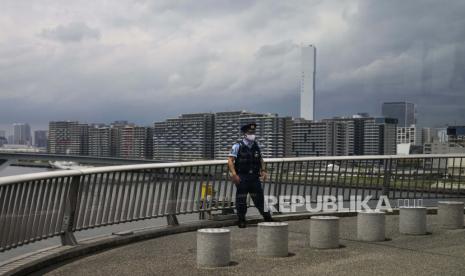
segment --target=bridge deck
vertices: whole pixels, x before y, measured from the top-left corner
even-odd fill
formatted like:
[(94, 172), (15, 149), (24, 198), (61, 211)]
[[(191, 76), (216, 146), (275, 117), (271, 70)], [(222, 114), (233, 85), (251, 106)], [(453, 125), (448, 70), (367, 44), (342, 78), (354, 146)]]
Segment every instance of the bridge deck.
[(226, 268), (212, 269), (198, 269), (195, 262), (196, 242), (196, 233), (192, 232), (162, 237), (117, 248), (79, 259), (72, 262), (43, 271), (47, 275), (188, 275), (440, 275), (463, 275), (465, 268), (464, 256), (465, 252), (465, 229), (455, 230), (438, 229), (435, 215), (428, 215), (430, 235), (412, 236), (400, 235), (398, 231), (398, 216), (386, 216), (386, 234), (390, 241), (370, 243), (356, 241), (356, 217), (341, 217), (341, 248), (330, 250), (318, 250), (305, 247), (309, 224), (309, 220), (289, 221), (289, 251), (293, 253), (288, 258), (269, 258), (257, 257), (255, 250), (256, 240), (256, 227), (251, 226), (245, 229), (232, 228), (232, 265)]

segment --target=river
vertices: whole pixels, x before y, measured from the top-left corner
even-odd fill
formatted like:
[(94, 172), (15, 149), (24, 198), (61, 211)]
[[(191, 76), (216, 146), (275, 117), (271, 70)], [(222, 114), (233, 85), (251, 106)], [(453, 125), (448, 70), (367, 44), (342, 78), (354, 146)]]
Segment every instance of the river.
[(1, 170), (0, 171), (0, 177), (16, 175), (25, 174), (42, 172), (54, 170), (52, 169), (32, 167), (12, 166), (9, 166)]

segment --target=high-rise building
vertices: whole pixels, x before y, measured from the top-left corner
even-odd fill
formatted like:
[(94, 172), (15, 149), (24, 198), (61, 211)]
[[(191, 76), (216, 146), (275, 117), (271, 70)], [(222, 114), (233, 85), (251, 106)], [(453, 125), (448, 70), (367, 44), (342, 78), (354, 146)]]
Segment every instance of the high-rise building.
[(72, 144), (75, 149), (76, 149), (75, 153), (70, 153), (84, 156), (88, 156), (89, 154), (89, 125), (87, 124), (80, 123), (75, 127), (71, 129)]
[(449, 137), (447, 133), (447, 128), (436, 128), (436, 136), (432, 139), (435, 141), (437, 141), (441, 143), (447, 143)]
[(161, 162), (180, 161), (207, 160), (213, 159), (214, 147), (213, 141), (214, 125), (214, 113), (200, 113), (198, 114), (183, 114), (177, 118), (169, 119), (163, 122), (158, 122), (154, 123), (153, 145), (153, 159)]
[(331, 155), (336, 156), (350, 156), (355, 154), (355, 125), (354, 120), (347, 120), (343, 118), (334, 118), (330, 119), (322, 120), (327, 124), (329, 139), (331, 144), (330, 149)]
[(48, 153), (55, 154), (87, 155), (88, 155), (88, 142), (89, 144), (88, 128), (89, 128), (87, 124), (81, 124), (76, 121), (54, 121), (49, 123)]
[(379, 155), (396, 154), (396, 129), (397, 121), (396, 119), (386, 118), (363, 117), (359, 115), (355, 115), (351, 118), (338, 118), (330, 119), (330, 121), (343, 122), (347, 123), (346, 129), (347, 133), (347, 141), (349, 156), (353, 151), (353, 155)]
[(127, 125), (121, 129), (119, 145), (119, 157), (123, 158), (136, 159), (152, 159), (153, 155), (153, 133), (152, 128), (148, 127), (144, 127)]
[(330, 143), (327, 138), (328, 138), (327, 132), (326, 123), (320, 122), (315, 122), (299, 118), (293, 121), (292, 136), (291, 149), (292, 155), (297, 157), (312, 156), (324, 156), (328, 155), (328, 147)]
[(245, 111), (234, 111), (232, 112), (220, 112), (215, 114), (214, 133), (214, 159), (226, 159), (230, 151), (233, 144), (237, 141), (241, 139), (241, 134), (240, 130), (241, 124), (240, 118), (254, 117), (257, 114)]
[(428, 143), (432, 143), (433, 141), (433, 130), (430, 128), (422, 128), (421, 133), (421, 140), (422, 144)]
[(70, 129), (79, 123), (75, 121), (55, 121), (49, 123), (48, 149), (48, 153), (53, 154), (67, 154), (71, 152), (71, 131)]
[(127, 121), (114, 121), (114, 122), (110, 124), (110, 130), (111, 134), (110, 135), (111, 139), (110, 146), (110, 156), (115, 157), (119, 157), (121, 156), (120, 149), (121, 137), (122, 129), (126, 127), (127, 126), (135, 126), (135, 124), (134, 123), (130, 123)]
[(111, 137), (112, 132), (110, 126), (98, 125), (94, 125), (89, 127), (89, 156), (104, 157), (111, 157), (112, 135)]
[(47, 131), (45, 130), (37, 130), (35, 131), (34, 132), (34, 146), (37, 147), (42, 148), (46, 148), (47, 146)]
[(297, 118), (292, 121), (291, 146), (291, 156), (301, 157), (306, 156), (312, 156), (316, 155), (317, 150), (315, 148), (315, 144), (311, 140), (311, 125), (312, 121), (299, 118)]
[(397, 120), (390, 118), (384, 118), (370, 118), (364, 121), (363, 153), (363, 155), (395, 155), (397, 152)]
[(0, 136), (0, 147), (1, 147), (6, 144), (8, 144), (8, 142), (6, 138), (2, 136)]
[(367, 117), (355, 117), (357, 118), (353, 118), (354, 128), (354, 155), (365, 155), (364, 150), (365, 130), (365, 122), (370, 120), (373, 118)]
[(31, 130), (29, 124), (25, 123), (15, 123), (13, 124), (14, 132), (13, 136), (14, 138), (14, 144), (23, 145), (32, 145), (31, 132)]
[(339, 156), (354, 155), (353, 124), (352, 120), (336, 119), (329, 119), (318, 122), (298, 118), (293, 121), (292, 136), (292, 156), (300, 157), (305, 156)]
[(465, 126), (450, 126), (447, 128), (447, 132), (448, 142), (450, 143), (454, 143), (461, 146), (465, 147)]
[(423, 132), (414, 125), (409, 126), (411, 127), (397, 127), (397, 144), (409, 144), (413, 145), (418, 146), (422, 145), (422, 136)]
[(370, 124), (374, 119), (373, 117), (369, 117), (369, 113), (359, 113), (356, 115), (354, 115), (348, 118), (335, 118), (327, 120), (322, 120), (325, 121), (344, 122), (346, 125), (347, 149), (348, 155), (365, 155), (364, 149), (365, 147), (365, 133), (366, 135), (365, 127), (370, 125)]
[(398, 127), (409, 127), (416, 124), (416, 115), (415, 106), (413, 103), (403, 102), (387, 102), (382, 104), (382, 116), (386, 118), (393, 118), (398, 120)]
[(0, 146), (1, 148), (4, 144), (8, 144), (8, 141), (6, 137), (6, 132), (4, 130), (0, 130)]
[(10, 144), (14, 144), (14, 135), (8, 135), (7, 140), (9, 145)]
[(291, 146), (292, 124), (292, 117), (280, 117), (276, 114), (266, 113), (268, 114), (256, 114), (256, 116), (239, 118), (239, 125), (244, 125), (248, 123), (254, 122), (257, 124), (256, 131), (257, 141), (260, 147), (261, 152), (264, 158), (280, 158), (288, 156), (291, 154)]
[(316, 47), (311, 45), (301, 47), (301, 75), (300, 98), (300, 117), (307, 120), (315, 120), (315, 89), (316, 67)]
[(276, 114), (264, 114), (252, 113), (244, 111), (236, 111), (234, 112), (220, 112), (215, 114), (214, 135), (214, 159), (226, 159), (230, 151), (233, 144), (242, 139), (240, 128), (241, 126), (250, 122), (257, 122), (257, 140), (261, 148), (264, 158), (283, 157), (290, 154), (290, 141), (292, 121), (290, 117), (280, 117)]

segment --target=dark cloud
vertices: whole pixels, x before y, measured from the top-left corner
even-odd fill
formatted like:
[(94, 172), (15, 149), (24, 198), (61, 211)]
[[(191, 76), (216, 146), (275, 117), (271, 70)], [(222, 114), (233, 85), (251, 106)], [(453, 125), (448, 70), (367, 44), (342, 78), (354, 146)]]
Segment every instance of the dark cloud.
[(98, 29), (92, 28), (88, 26), (82, 22), (72, 22), (66, 25), (59, 25), (53, 28), (45, 29), (41, 32), (41, 36), (48, 39), (56, 40), (62, 42), (77, 42), (81, 41), (85, 39), (100, 39), (100, 33)]
[(110, 3), (89, 0), (63, 4), (59, 1), (48, 0), (43, 3), (5, 0), (0, 18), (3, 27), (0, 33), (0, 124), (22, 121), (37, 123), (63, 119), (103, 122), (124, 119), (146, 124), (182, 113), (246, 109), (259, 112), (270, 112), (298, 117), (299, 111), (300, 44), (315, 44), (317, 48), (317, 116), (321, 118), (365, 112), (379, 116), (382, 101), (408, 100), (418, 104), (419, 124), (437, 126), (455, 122), (465, 123), (465, 36), (464, 1), (409, 1), (275, 1), (159, 1), (125, 0)]

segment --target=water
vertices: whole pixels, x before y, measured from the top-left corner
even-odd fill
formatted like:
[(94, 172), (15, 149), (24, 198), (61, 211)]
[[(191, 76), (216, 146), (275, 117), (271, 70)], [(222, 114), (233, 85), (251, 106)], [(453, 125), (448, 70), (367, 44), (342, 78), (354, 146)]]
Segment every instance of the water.
[(8, 176), (25, 174), (42, 172), (51, 171), (54, 169), (43, 168), (35, 167), (29, 167), (13, 166), (9, 166), (1, 170), (0, 171), (0, 177)]

